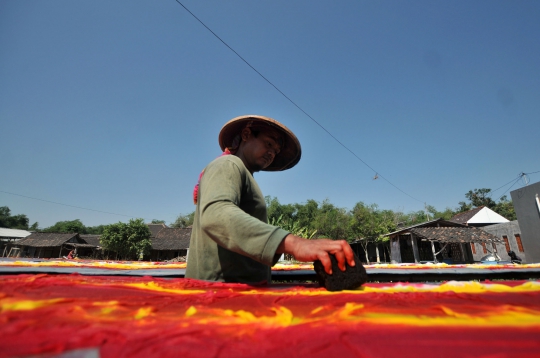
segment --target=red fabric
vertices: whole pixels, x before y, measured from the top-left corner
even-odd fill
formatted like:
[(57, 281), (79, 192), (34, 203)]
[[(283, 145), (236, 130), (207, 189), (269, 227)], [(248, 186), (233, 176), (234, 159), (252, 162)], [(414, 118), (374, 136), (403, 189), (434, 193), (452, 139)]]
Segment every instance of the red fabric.
[[(193, 201), (196, 206), (198, 199), (199, 184), (204, 173), (204, 169), (203, 169), (200, 174), (198, 180), (198, 181), (194, 188), (193, 195)], [(219, 157), (232, 154), (228, 148), (226, 148), (224, 152)]]
[[(102, 357), (270, 357), (283, 356), (306, 357), (416, 357), (424, 355), (443, 357), (536, 357), (540, 351), (540, 290), (521, 291), (513, 288), (522, 287), (525, 281), (495, 282), (502, 287), (512, 288), (507, 292), (483, 292), (471, 293), (422, 291), (424, 285), (411, 285), (417, 292), (400, 292), (400, 284), (367, 284), (364, 290), (376, 290), (372, 293), (354, 292), (329, 293), (315, 285), (287, 285), (255, 286), (206, 282), (186, 279), (159, 279), (148, 277), (110, 277), (67, 275), (18, 275), (0, 277), (0, 357), (29, 356), (40, 354), (56, 354), (82, 348), (96, 348)], [(293, 317), (285, 323), (274, 318), (289, 310)], [(512, 318), (506, 323), (494, 324), (498, 313)], [(518, 321), (528, 318), (527, 324), (520, 325)], [(352, 305), (357, 308), (348, 311), (343, 309)], [(455, 321), (454, 316), (468, 318)]]

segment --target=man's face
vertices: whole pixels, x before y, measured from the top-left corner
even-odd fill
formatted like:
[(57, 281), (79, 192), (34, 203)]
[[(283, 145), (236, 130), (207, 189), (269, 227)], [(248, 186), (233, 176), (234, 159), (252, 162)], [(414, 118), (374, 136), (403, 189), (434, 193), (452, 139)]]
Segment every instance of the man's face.
[(281, 150), (282, 135), (275, 129), (269, 127), (265, 128), (249, 129), (247, 128), (242, 131), (242, 138), (244, 142), (241, 158), (242, 158), (246, 166), (252, 173), (257, 172), (268, 167), (273, 161), (275, 157)]

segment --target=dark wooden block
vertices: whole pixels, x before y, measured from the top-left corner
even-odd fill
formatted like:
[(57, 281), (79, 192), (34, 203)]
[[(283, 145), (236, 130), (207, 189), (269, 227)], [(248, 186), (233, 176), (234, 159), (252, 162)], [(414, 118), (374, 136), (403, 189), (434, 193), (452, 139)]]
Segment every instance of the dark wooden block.
[(324, 287), (329, 291), (353, 290), (358, 288), (367, 281), (367, 273), (361, 262), (355, 254), (354, 258), (356, 266), (352, 267), (346, 263), (346, 270), (342, 272), (338, 266), (337, 261), (334, 255), (329, 254), (332, 264), (332, 275), (329, 275), (325, 272), (323, 264), (317, 259), (314, 263), (314, 268), (318, 278), (320, 286)]

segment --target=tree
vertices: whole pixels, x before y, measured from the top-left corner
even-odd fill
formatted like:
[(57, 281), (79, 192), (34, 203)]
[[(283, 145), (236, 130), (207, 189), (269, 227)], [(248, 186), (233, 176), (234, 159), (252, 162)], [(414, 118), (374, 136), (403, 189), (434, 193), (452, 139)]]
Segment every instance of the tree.
[(507, 195), (503, 195), (500, 199), (493, 209), (493, 210), (507, 219), (511, 221), (516, 220), (517, 220), (517, 217), (512, 201), (508, 200), (506, 196)]
[(174, 223), (171, 224), (171, 227), (176, 228), (186, 228), (189, 226), (193, 225), (194, 218), (195, 212), (186, 215), (182, 215), (182, 214), (178, 216)]
[[(369, 243), (383, 243), (389, 239), (383, 235), (393, 231), (396, 229), (397, 225), (403, 218), (403, 213), (396, 213), (390, 210), (380, 210), (376, 204), (367, 205), (362, 202), (358, 202), (352, 210), (351, 230), (354, 236), (358, 239), (360, 239), (360, 243), (364, 251), (366, 258), (366, 262), (370, 263), (367, 251), (367, 247)], [(377, 254), (378, 256), (378, 246), (376, 246)]]
[(165, 220), (161, 220), (153, 219), (151, 222), (151, 224), (165, 224)]
[[(29, 220), (26, 215), (22, 214), (16, 215), (11, 215), (11, 211), (8, 206), (0, 207), (0, 227), (15, 229), (28, 230), (29, 228)], [(32, 225), (32, 228), (37, 228), (38, 224), (37, 222)]]
[(473, 207), (485, 206), (491, 209), (493, 209), (496, 205), (495, 201), (492, 200), (489, 194), (492, 190), (487, 188), (483, 188), (481, 189), (477, 189), (471, 190), (464, 195), (471, 203)]
[(128, 224), (120, 222), (106, 226), (100, 239), (104, 249), (116, 252), (122, 260), (131, 260), (139, 258), (141, 253), (144, 255), (149, 255), (151, 249), (150, 232), (148, 226), (145, 224), (143, 219), (131, 219)]
[(350, 228), (350, 216), (346, 209), (336, 207), (327, 200), (324, 200), (313, 221), (314, 230), (317, 230), (317, 236), (321, 238), (329, 238), (335, 240), (344, 240), (351, 241), (352, 239)]
[(280, 204), (276, 197), (265, 196), (265, 200), (267, 207), (267, 213), (268, 221), (270, 222), (273, 220), (278, 220), (279, 217), (282, 222), (296, 222), (296, 216), (295, 218), (296, 209), (293, 205), (289, 204)]
[(71, 233), (88, 234), (88, 230), (85, 226), (79, 219), (69, 221), (60, 221), (49, 227), (42, 230), (43, 232), (66, 233)]

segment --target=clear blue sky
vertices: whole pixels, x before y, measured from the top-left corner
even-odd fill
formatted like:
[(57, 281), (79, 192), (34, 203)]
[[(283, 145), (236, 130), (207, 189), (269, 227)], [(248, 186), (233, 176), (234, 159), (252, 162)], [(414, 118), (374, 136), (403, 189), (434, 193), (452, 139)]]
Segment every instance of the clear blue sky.
[[(359, 201), (405, 212), (423, 209), (425, 202), (441, 210), (456, 207), (470, 188), (498, 188), (524, 172), (540, 171), (540, 0), (511, 1), (205, 1), (185, 0), (181, 2), (262, 74), (373, 169), (368, 168), (237, 57), (174, 0), (148, 1), (4, 0), (0, 2), (0, 206), (8, 205), (14, 214), (24, 214), (44, 228), (62, 220), (81, 219), (86, 226), (127, 221), (128, 217), (79, 209), (27, 198), (33, 198), (118, 214), (172, 222), (178, 215), (193, 212), (192, 190), (203, 167), (220, 154), (217, 138), (221, 126), (231, 118), (245, 114), (260, 114), (280, 120), (297, 134), (303, 149), (302, 161), (294, 168), (285, 172), (255, 174), (264, 194), (277, 197), (283, 203), (330, 200), (335, 205), (350, 209)], [(530, 175), (531, 182), (540, 181), (539, 173)], [(386, 179), (372, 180), (376, 171)], [(509, 186), (492, 195), (496, 200)], [(524, 186), (519, 181), (511, 190)]]

